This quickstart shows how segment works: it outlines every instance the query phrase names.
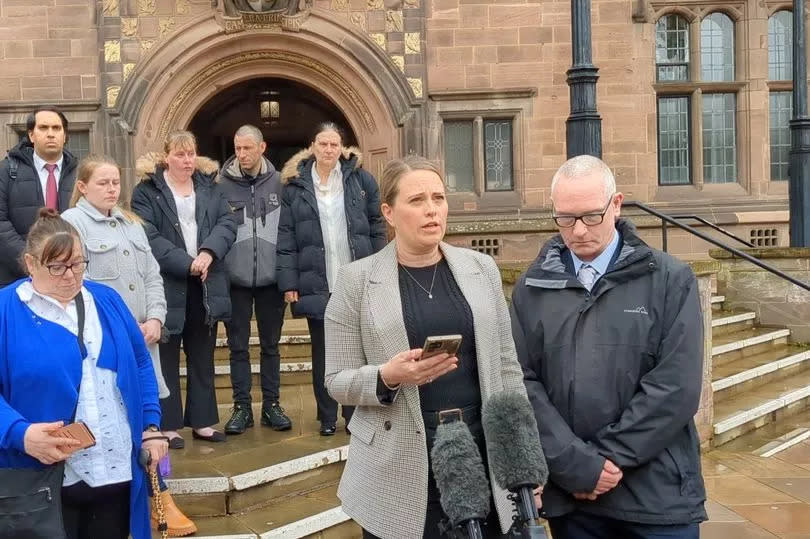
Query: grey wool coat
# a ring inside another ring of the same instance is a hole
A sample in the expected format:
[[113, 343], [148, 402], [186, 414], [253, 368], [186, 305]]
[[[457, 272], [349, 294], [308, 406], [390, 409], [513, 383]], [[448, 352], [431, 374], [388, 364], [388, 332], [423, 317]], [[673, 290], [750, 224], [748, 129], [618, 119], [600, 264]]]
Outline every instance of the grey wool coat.
[[[61, 216], [75, 227], [81, 236], [89, 263], [84, 278], [112, 287], [120, 295], [138, 323], [153, 319], [165, 322], [167, 308], [159, 266], [153, 255], [143, 226], [131, 220], [116, 207], [110, 216], [104, 216], [82, 196], [74, 207], [63, 212]], [[169, 391], [162, 374], [157, 343], [146, 346], [152, 358], [160, 398], [169, 397]]]
[[[393, 240], [382, 251], [343, 267], [325, 313], [326, 359], [326, 387], [340, 404], [357, 406], [350, 424], [352, 434], [348, 459], [338, 491], [345, 512], [367, 530], [384, 539], [421, 538], [426, 514], [428, 482], [428, 457], [418, 387], [414, 385], [402, 385], [391, 405], [380, 404], [376, 392], [379, 367], [397, 354], [410, 348], [402, 313], [395, 244]], [[473, 251], [441, 243], [440, 248], [473, 314], [478, 368], [482, 402], [499, 391], [514, 391], [526, 396], [521, 369], [517, 359], [499, 270], [491, 257]], [[489, 476], [501, 526], [505, 532], [511, 524], [512, 504]]]

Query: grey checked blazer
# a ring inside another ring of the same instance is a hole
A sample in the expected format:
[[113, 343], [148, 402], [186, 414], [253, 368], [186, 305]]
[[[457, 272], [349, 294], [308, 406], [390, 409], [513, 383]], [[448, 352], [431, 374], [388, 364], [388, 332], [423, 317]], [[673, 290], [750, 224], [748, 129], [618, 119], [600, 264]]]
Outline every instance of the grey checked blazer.
[[[404, 384], [391, 405], [381, 405], [376, 394], [378, 367], [397, 354], [410, 348], [402, 314], [395, 241], [377, 253], [343, 267], [325, 313], [326, 361], [326, 385], [330, 394], [341, 404], [357, 406], [350, 423], [351, 437], [349, 456], [338, 491], [345, 512], [367, 530], [384, 539], [421, 538], [426, 514], [428, 470], [428, 460], [418, 387]], [[491, 394], [505, 390], [526, 394], [522, 372], [517, 359], [499, 270], [491, 257], [476, 252], [442, 243], [440, 248], [473, 314], [479, 378], [483, 403]], [[490, 477], [501, 525], [505, 532], [511, 524], [512, 505]]]

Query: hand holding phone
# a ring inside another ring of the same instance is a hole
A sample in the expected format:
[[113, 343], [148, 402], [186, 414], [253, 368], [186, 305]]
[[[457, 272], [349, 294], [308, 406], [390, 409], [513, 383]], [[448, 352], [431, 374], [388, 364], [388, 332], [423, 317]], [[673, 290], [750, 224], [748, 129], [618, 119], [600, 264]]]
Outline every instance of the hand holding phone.
[[461, 335], [455, 334], [453, 335], [430, 336], [426, 338], [422, 351], [421, 360], [438, 355], [442, 353], [446, 353], [451, 357], [455, 356], [458, 352], [462, 339]]
[[69, 448], [74, 451], [92, 447], [97, 443], [93, 434], [84, 422], [79, 421], [64, 426], [52, 432], [51, 436], [62, 438], [67, 438], [79, 441], [80, 445]]

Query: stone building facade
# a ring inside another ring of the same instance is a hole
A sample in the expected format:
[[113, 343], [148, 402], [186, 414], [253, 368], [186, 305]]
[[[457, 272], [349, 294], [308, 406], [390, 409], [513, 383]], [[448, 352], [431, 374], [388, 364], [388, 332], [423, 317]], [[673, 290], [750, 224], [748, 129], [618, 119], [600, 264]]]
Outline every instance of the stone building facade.
[[[0, 62], [0, 143], [10, 148], [24, 132], [25, 113], [39, 103], [63, 106], [71, 122], [71, 147], [80, 152], [108, 152], [121, 161], [131, 186], [135, 158], [145, 151], [159, 149], [168, 130], [191, 127], [198, 134], [202, 151], [220, 160], [231, 151], [230, 133], [243, 122], [262, 126], [277, 163], [305, 144], [316, 122], [333, 119], [347, 127], [347, 138], [363, 150], [366, 167], [378, 175], [388, 159], [415, 151], [442, 162], [450, 186], [451, 240], [478, 248], [506, 261], [533, 258], [539, 241], [551, 233], [549, 188], [553, 172], [565, 159], [565, 124], [570, 106], [565, 74], [571, 63], [570, 0], [79, 0], [0, 0], [1, 57]], [[785, 29], [791, 2], [768, 0], [592, 0], [594, 63], [599, 69], [597, 100], [602, 120], [603, 151], [625, 196], [670, 213], [702, 215], [760, 246], [787, 245], [787, 184], [783, 162], [791, 83], [784, 70], [790, 38]], [[684, 256], [705, 255], [706, 245], [684, 233], [669, 233], [669, 250]], [[651, 244], [661, 245], [659, 221], [645, 216], [637, 220]]]

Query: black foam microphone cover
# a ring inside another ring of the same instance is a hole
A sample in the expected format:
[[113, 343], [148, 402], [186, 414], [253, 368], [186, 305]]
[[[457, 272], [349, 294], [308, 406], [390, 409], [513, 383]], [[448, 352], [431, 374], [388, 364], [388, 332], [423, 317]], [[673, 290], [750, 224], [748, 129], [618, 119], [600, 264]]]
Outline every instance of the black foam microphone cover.
[[437, 427], [435, 439], [431, 454], [433, 470], [440, 496], [440, 501], [442, 508], [454, 526], [458, 526], [470, 520], [485, 520], [488, 515], [490, 507], [490, 489], [480, 452], [466, 424], [461, 421], [441, 424]]
[[492, 395], [484, 405], [482, 412], [482, 423], [484, 429], [491, 472], [497, 484], [502, 488], [512, 491], [525, 486], [534, 487], [545, 484], [548, 478], [548, 470], [540, 442], [537, 424], [532, 406], [526, 397], [518, 393], [501, 391]]

